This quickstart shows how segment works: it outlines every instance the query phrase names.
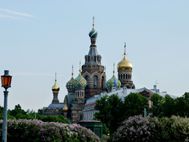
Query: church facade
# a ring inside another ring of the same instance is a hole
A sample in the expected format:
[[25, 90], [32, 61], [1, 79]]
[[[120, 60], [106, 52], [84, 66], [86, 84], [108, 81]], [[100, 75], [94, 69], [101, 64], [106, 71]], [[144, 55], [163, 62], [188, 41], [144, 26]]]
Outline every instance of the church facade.
[[66, 86], [69, 93], [65, 96], [64, 103], [67, 107], [68, 108], [66, 117], [67, 117], [74, 122], [78, 122], [84, 118], [84, 114], [83, 111], [85, 107], [86, 102], [91, 98], [102, 93], [109, 92], [110, 92], [114, 89], [117, 88], [117, 89], [122, 87], [134, 89], [136, 87], [135, 86], [132, 80], [132, 65], [127, 56], [126, 55], [126, 43], [124, 46], [124, 53], [123, 58], [118, 64], [118, 80], [115, 74], [115, 69], [114, 69], [112, 78], [110, 79], [106, 82], [106, 74], [104, 65], [101, 64], [102, 56], [98, 53], [97, 48], [96, 42], [98, 33], [97, 32], [94, 27], [94, 21], [93, 23], [92, 29], [89, 33], [90, 42], [89, 51], [87, 55], [85, 55], [85, 62], [82, 66], [79, 73], [78, 78], [77, 76], [74, 80], [73, 75], [73, 70], [72, 72], [72, 76], [70, 80], [68, 81]]
[[139, 89], [135, 89], [135, 86], [132, 80], [132, 74], [133, 68], [132, 64], [129, 60], [126, 53], [126, 42], [124, 45], [124, 50], [123, 57], [117, 65], [117, 69], [118, 73], [116, 78], [115, 71], [115, 66], [114, 64], [113, 74], [111, 78], [106, 82], [106, 74], [104, 65], [101, 64], [102, 56], [98, 53], [97, 48], [96, 42], [98, 34], [94, 27], [94, 18], [93, 20], [92, 30], [89, 33], [90, 41], [91, 43], [89, 47], [89, 51], [87, 55], [85, 55], [85, 63], [81, 66], [77, 77], [74, 79], [73, 70], [72, 66], [72, 75], [70, 79], [67, 83], [66, 86], [68, 93], [65, 97], [63, 103], [60, 103], [58, 99], [59, 85], [58, 87], [57, 82], [55, 78], [55, 83], [52, 88], [53, 95], [53, 99], [51, 104], [47, 107], [43, 109], [43, 114], [58, 114], [63, 115], [69, 119], [74, 123], [78, 123], [80, 121], [89, 121], [94, 119], [94, 113], [96, 112], [95, 107], [96, 100], [101, 98], [102, 96], [107, 95], [117, 94], [119, 97], [123, 97], [127, 95], [132, 92], [139, 92], [145, 95], [150, 98], [151, 94], [157, 90], [152, 90], [144, 88]]

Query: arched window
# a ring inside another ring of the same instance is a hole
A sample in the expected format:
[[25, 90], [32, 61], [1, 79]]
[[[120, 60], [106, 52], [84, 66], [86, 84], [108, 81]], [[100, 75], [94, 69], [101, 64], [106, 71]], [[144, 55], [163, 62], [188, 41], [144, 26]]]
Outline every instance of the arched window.
[[123, 74], [123, 79], [125, 79], [125, 74]]
[[97, 88], [98, 84], [98, 77], [95, 75], [93, 78], [93, 84], [94, 88]]

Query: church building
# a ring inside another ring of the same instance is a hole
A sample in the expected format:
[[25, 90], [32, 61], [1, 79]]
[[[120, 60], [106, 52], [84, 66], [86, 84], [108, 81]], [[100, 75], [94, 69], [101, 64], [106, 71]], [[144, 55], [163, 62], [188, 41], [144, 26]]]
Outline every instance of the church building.
[[113, 70], [113, 74], [111, 78], [106, 82], [106, 74], [104, 65], [101, 64], [102, 56], [98, 53], [97, 48], [96, 42], [98, 34], [94, 27], [94, 17], [93, 22], [92, 29], [89, 33], [90, 42], [89, 51], [87, 55], [85, 55], [85, 62], [80, 68], [78, 74], [76, 78], [74, 78], [73, 69], [72, 65], [72, 72], [70, 80], [67, 82], [66, 87], [68, 92], [64, 99], [64, 103], [60, 103], [58, 98], [59, 87], [55, 78], [55, 83], [52, 88], [53, 95], [53, 99], [51, 104], [47, 107], [42, 110], [44, 114], [53, 114], [57, 115], [58, 114], [63, 115], [71, 120], [71, 122], [76, 123], [83, 121], [89, 121], [94, 120], [94, 115], [97, 111], [95, 107], [96, 100], [100, 99], [102, 96], [107, 95], [117, 94], [120, 98], [124, 98], [126, 96], [130, 93], [140, 93], [146, 97], [150, 98], [153, 93], [160, 93], [157, 87], [153, 89], [149, 89], [145, 88], [135, 89], [135, 85], [132, 80], [132, 76], [133, 66], [129, 60], [127, 56], [126, 49], [126, 42], [124, 45], [124, 50], [123, 57], [117, 65], [117, 69], [118, 73], [116, 78], [115, 71], [115, 64]]

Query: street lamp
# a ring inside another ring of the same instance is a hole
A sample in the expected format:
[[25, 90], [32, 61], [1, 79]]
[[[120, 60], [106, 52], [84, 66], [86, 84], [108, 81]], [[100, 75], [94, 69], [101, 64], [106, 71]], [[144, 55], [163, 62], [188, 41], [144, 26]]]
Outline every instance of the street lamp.
[[7, 89], [12, 86], [11, 85], [12, 76], [9, 75], [9, 71], [7, 70], [5, 70], [4, 73], [5, 74], [1, 76], [1, 79], [2, 87], [5, 88], [4, 95], [4, 102], [3, 117], [2, 132], [2, 142], [7, 142], [7, 107], [8, 93]]

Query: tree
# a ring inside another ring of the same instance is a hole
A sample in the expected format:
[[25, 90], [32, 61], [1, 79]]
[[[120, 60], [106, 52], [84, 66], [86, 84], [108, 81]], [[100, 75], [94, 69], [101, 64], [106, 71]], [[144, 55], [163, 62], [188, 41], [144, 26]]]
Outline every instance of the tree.
[[20, 104], [14, 106], [16, 107], [12, 110], [8, 110], [10, 111], [8, 112], [10, 116], [12, 116], [16, 118], [16, 119], [21, 118], [25, 118], [26, 116], [26, 111], [25, 111], [21, 108]]
[[123, 117], [128, 118], [130, 116], [138, 115], [143, 114], [144, 110], [145, 107], [146, 109], [148, 105], [148, 101], [147, 98], [138, 93], [133, 93], [129, 94], [129, 95], [125, 97], [124, 104], [125, 114], [124, 112], [125, 116]]
[[175, 101], [171, 96], [167, 95], [164, 97], [164, 98], [162, 106], [162, 112], [163, 112], [162, 116], [166, 116], [169, 117], [175, 114], [176, 114], [175, 107]]
[[[45, 122], [56, 122], [69, 123], [68, 119], [66, 118], [62, 115], [46, 115], [40, 114], [34, 111], [28, 110], [27, 111], [23, 110], [21, 106], [20, 105], [20, 104], [16, 105], [15, 104], [15, 108], [11, 110], [8, 111], [8, 119], [36, 119], [41, 120]], [[1, 115], [0, 117], [2, 120], [2, 115], [3, 107], [0, 107], [0, 111]]]
[[162, 111], [163, 97], [158, 94], [153, 94], [151, 98], [151, 100], [153, 103], [152, 109], [151, 110], [154, 116], [158, 116], [162, 115]]
[[185, 93], [184, 95], [175, 99], [175, 104], [176, 114], [180, 116], [189, 117], [189, 93]]
[[123, 116], [122, 118], [123, 111], [122, 113], [123, 107], [123, 103], [120, 98], [116, 95], [112, 95], [110, 96], [105, 96], [103, 97], [99, 100], [97, 100], [95, 109], [99, 110], [100, 111], [95, 114], [96, 119], [97, 119], [104, 123], [108, 128], [111, 134], [117, 129], [120, 124], [121, 121], [123, 121]]
[[99, 110], [99, 112], [95, 114], [96, 119], [100, 120], [101, 122], [105, 123], [109, 130], [111, 135], [117, 128], [118, 128], [122, 121], [130, 116], [136, 115], [143, 114], [144, 108], [147, 107], [147, 98], [143, 96], [140, 94], [134, 93], [132, 93], [125, 97], [124, 102], [116, 95], [106, 96], [103, 97], [99, 100], [97, 100], [95, 109]]

